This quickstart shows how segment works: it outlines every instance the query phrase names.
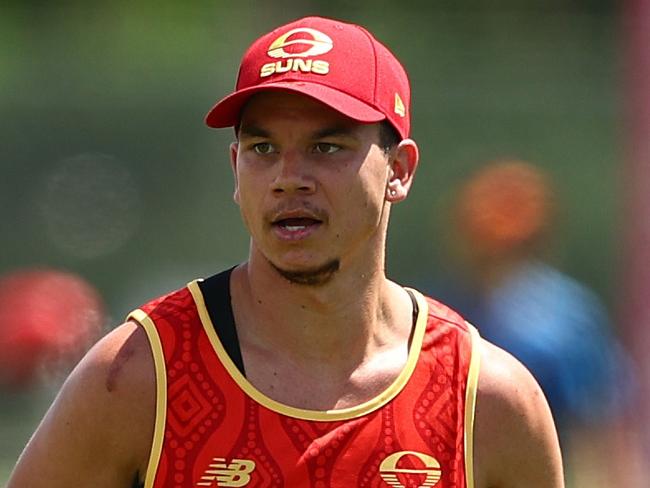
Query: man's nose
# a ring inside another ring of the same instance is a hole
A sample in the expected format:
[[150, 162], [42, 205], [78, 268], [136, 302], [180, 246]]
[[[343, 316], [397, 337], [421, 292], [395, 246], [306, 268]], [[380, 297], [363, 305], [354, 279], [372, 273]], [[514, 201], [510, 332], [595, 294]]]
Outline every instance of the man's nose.
[[290, 151], [282, 154], [277, 163], [278, 171], [276, 176], [272, 184], [272, 190], [275, 194], [292, 193], [296, 192], [308, 194], [314, 192], [316, 186], [313, 178], [309, 171], [308, 164], [298, 151]]

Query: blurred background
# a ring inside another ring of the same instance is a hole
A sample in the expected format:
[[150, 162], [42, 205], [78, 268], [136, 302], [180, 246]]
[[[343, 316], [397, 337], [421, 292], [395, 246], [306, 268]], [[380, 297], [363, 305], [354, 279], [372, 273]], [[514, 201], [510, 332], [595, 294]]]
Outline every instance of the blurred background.
[[[648, 315], [642, 295], [650, 281], [641, 270], [647, 254], [645, 179], [649, 151], [637, 146], [645, 138], [635, 96], [644, 80], [631, 77], [644, 57], [635, 52], [634, 21], [649, 1], [621, 3], [610, 0], [450, 0], [395, 2], [384, 0], [238, 1], [68, 2], [5, 1], [0, 8], [0, 209], [0, 311], [0, 328], [33, 328], [30, 345], [22, 354], [33, 359], [56, 340], [46, 324], [68, 322], [83, 330], [73, 347], [54, 345], [65, 352], [39, 366], [25, 365], [0, 387], [0, 483], [4, 483], [19, 453], [48, 406], [73, 362], [96, 337], [122, 321], [128, 312], [150, 298], [245, 259], [249, 243], [234, 202], [227, 148], [234, 135], [229, 130], [213, 131], [204, 126], [203, 117], [212, 104], [233, 87], [240, 56], [255, 36], [301, 15], [318, 14], [364, 24], [401, 58], [412, 79], [413, 136], [421, 148], [421, 163], [411, 197], [394, 210], [389, 237], [388, 272], [393, 279], [442, 297], [447, 277], [468, 275], [455, 253], [449, 219], [457, 191], [476, 170], [497, 159], [517, 159], [535, 166], [553, 182], [553, 227], [538, 258], [585, 289], [603, 318], [605, 343], [617, 343], [617, 361], [625, 371], [620, 406], [598, 418], [567, 422], [571, 435], [566, 447], [570, 486], [633, 486], [644, 467], [638, 447], [644, 432], [630, 428], [630, 405], [646, 404], [641, 357], [630, 344], [644, 345]], [[7, 371], [21, 361], [6, 353], [20, 342], [14, 330], [1, 351]], [[43, 305], [35, 318], [21, 312], [35, 308], [25, 297], [31, 295], [63, 306]], [[612, 463], [612, 451], [625, 444], [625, 459]], [[593, 434], [606, 441], [594, 450]]]

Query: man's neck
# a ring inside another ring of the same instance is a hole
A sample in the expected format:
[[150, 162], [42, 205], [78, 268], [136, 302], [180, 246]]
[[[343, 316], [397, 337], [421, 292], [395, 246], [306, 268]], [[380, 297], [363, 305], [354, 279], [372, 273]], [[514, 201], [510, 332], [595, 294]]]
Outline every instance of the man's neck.
[[[318, 344], [317, 350], [326, 354], [328, 349], [339, 350], [342, 341], [347, 344], [358, 341], [382, 328], [382, 320], [392, 323], [391, 312], [394, 291], [390, 283], [381, 272], [367, 272], [362, 275], [341, 269], [328, 283], [320, 285], [306, 285], [293, 283], [284, 278], [268, 263], [249, 262], [233, 271], [233, 291], [235, 311], [236, 322], [266, 343], [278, 341], [283, 345], [295, 344], [302, 337], [311, 344]], [[237, 304], [244, 305], [239, 311]], [[300, 349], [305, 351], [306, 343]]]
[[[397, 376], [405, 364], [408, 354], [408, 341], [412, 327], [412, 308], [410, 300], [404, 289], [386, 279], [383, 272], [363, 275], [357, 273], [358, 279], [347, 278], [343, 268], [329, 284], [317, 286], [297, 285], [286, 280], [269, 265], [267, 269], [259, 269], [249, 262], [233, 270], [231, 285], [234, 315], [247, 373], [255, 386], [276, 399], [293, 405], [313, 407], [356, 404], [377, 394]], [[304, 400], [285, 385], [287, 381], [317, 384], [321, 390], [310, 392]], [[285, 381], [280, 385], [287, 390], [281, 393], [269, 385], [275, 380], [269, 373], [271, 370]], [[263, 364], [264, 371], [254, 367]]]

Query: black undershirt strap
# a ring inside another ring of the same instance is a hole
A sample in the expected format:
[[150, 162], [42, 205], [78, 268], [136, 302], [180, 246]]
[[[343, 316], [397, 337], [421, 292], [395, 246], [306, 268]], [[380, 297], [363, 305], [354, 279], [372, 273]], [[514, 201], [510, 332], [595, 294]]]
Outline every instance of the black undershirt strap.
[[235, 324], [231, 302], [230, 285], [230, 277], [234, 267], [229, 269], [197, 283], [203, 295], [207, 311], [213, 324], [218, 337], [228, 355], [241, 373], [245, 376], [245, 372], [243, 360]]
[[139, 472], [136, 472], [135, 476], [133, 481], [132, 488], [144, 488], [144, 481], [141, 481]]
[[407, 292], [411, 300], [412, 304], [412, 324], [411, 331], [409, 335], [408, 344], [408, 349], [410, 352], [413, 336], [415, 332], [417, 320], [419, 313], [419, 307], [416, 298], [414, 294], [411, 290], [406, 289]]
[[412, 329], [414, 329], [416, 324], [419, 313], [419, 308], [416, 297], [415, 297], [414, 293], [410, 290], [406, 289], [407, 292], [411, 300], [412, 304]]

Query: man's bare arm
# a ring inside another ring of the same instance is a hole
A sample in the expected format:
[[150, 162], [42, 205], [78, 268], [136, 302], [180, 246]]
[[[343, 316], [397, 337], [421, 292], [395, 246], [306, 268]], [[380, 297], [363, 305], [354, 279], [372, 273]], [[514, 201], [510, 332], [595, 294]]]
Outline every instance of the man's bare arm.
[[153, 363], [146, 335], [140, 327], [133, 323], [127, 323], [112, 331], [92, 348], [71, 374], [22, 454], [9, 481], [7, 488], [66, 488], [73, 487], [114, 488], [131, 488], [138, 477], [144, 477], [152, 438], [155, 413], [155, 376]]
[[475, 419], [475, 462], [476, 488], [564, 488], [562, 464], [558, 438], [549, 407], [541, 390], [534, 378], [517, 360], [504, 351], [483, 341], [481, 367]]

